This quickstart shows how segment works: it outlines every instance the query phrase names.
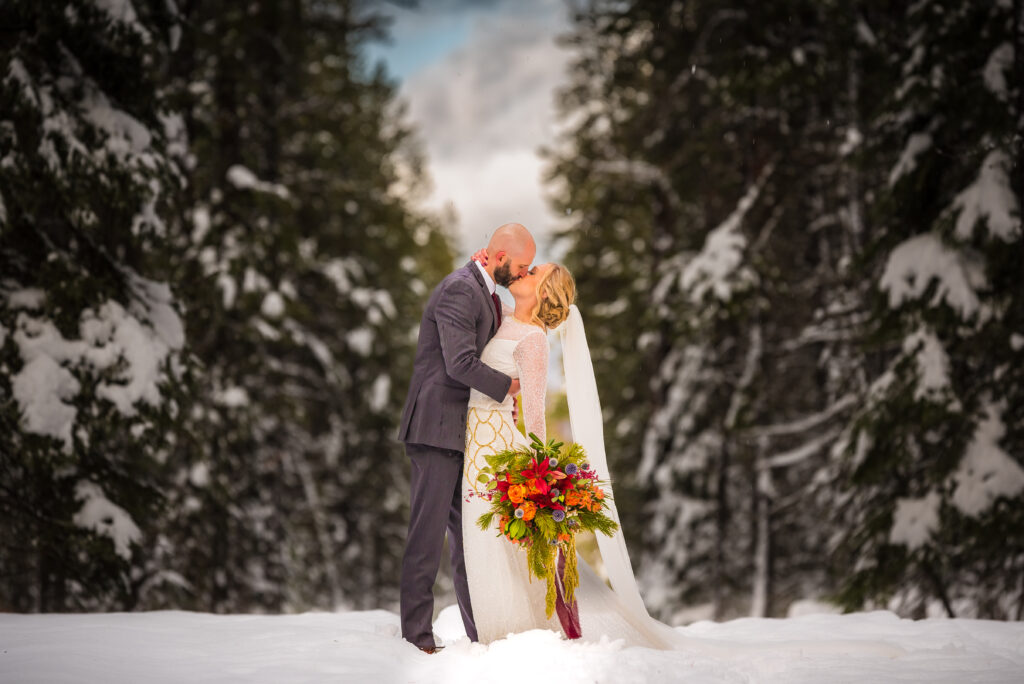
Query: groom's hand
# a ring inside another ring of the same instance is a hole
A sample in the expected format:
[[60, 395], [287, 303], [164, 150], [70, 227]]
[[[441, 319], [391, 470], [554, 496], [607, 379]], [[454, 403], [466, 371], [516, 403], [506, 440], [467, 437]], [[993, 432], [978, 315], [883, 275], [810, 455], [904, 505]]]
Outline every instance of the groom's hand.
[[521, 388], [519, 379], [513, 378], [510, 386], [508, 391], [508, 395], [514, 397], [520, 393]]
[[472, 255], [471, 259], [478, 262], [483, 266], [487, 266], [488, 258], [487, 253], [485, 248], [481, 249], [473, 255]]

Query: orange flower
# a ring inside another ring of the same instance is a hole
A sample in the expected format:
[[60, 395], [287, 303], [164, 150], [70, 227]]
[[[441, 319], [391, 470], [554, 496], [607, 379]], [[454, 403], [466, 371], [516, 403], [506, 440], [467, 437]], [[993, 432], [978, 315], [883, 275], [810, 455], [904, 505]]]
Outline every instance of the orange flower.
[[565, 502], [567, 506], [578, 506], [581, 502], [581, 498], [579, 493], [573, 490], [571, 490], [565, 493]]
[[524, 515], [522, 519], [525, 522], [532, 520], [535, 516], [537, 508], [533, 502], [529, 501], [525, 501], [520, 507], [523, 511]]
[[507, 516], [502, 516], [500, 520], [500, 530], [503, 535], [506, 531], [507, 524], [510, 522], [510, 518]]
[[520, 484], [509, 486], [508, 492], [508, 496], [511, 501], [516, 504], [522, 503], [527, 494], [527, 486]]
[[572, 538], [571, 537], [568, 533], [562, 533], [557, 536], [558, 541], [568, 541]]
[[596, 489], [594, 494], [595, 498], [599, 500], [603, 500], [605, 494], [602, 488], [600, 488], [600, 487]]

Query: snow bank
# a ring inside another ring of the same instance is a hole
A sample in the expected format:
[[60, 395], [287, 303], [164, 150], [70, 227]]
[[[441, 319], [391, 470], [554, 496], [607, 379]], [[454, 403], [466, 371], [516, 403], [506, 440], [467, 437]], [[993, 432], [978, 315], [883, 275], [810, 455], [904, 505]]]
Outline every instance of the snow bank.
[[[134, 683], [189, 682], [193, 684], [246, 681], [285, 684], [305, 682], [461, 683], [522, 682], [540, 677], [566, 684], [589, 683], [691, 682], [705, 684], [757, 684], [925, 682], [941, 684], [1017, 682], [1024, 663], [1024, 624], [966, 620], [902, 620], [887, 612], [840, 615], [810, 615], [789, 619], [745, 619], [722, 623], [701, 622], [680, 630], [691, 639], [692, 649], [670, 652], [623, 647], [621, 642], [569, 643], [551, 631], [533, 630], [485, 646], [467, 641], [455, 608], [450, 606], [441, 612], [434, 629], [448, 645], [437, 655], [425, 655], [400, 638], [397, 615], [383, 611], [268, 616], [256, 615], [213, 615], [172, 611], [134, 614], [30, 615], [0, 614], [0, 671], [4, 680], [26, 684], [74, 682]], [[904, 653], [895, 658], [821, 647], [837, 641], [881, 641]]]

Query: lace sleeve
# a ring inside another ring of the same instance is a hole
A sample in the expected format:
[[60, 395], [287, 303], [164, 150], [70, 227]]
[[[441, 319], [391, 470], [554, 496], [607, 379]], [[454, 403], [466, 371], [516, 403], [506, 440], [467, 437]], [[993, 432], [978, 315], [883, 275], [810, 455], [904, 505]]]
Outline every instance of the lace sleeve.
[[523, 397], [524, 422], [527, 436], [532, 432], [546, 442], [545, 401], [549, 351], [547, 336], [541, 332], [527, 334], [516, 346], [513, 355], [518, 369]]

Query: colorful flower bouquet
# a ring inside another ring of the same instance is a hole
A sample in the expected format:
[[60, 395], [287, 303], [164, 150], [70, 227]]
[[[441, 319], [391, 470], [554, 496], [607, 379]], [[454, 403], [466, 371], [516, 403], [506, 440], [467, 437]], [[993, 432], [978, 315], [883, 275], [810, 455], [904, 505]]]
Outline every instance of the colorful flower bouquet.
[[545, 444], [531, 432], [532, 445], [503, 451], [486, 457], [488, 466], [480, 470], [479, 481], [486, 485], [486, 492], [478, 495], [490, 502], [491, 510], [478, 518], [478, 525], [484, 530], [491, 528], [497, 517], [499, 534], [526, 551], [528, 567], [533, 575], [547, 581], [546, 614], [550, 619], [556, 604], [556, 563], [559, 550], [566, 556], [561, 582], [566, 603], [571, 604], [579, 581], [576, 560], [575, 535], [584, 529], [612, 536], [619, 526], [606, 514], [607, 500], [595, 473], [586, 462], [584, 450], [575, 442], [562, 450], [563, 443], [552, 440]]

